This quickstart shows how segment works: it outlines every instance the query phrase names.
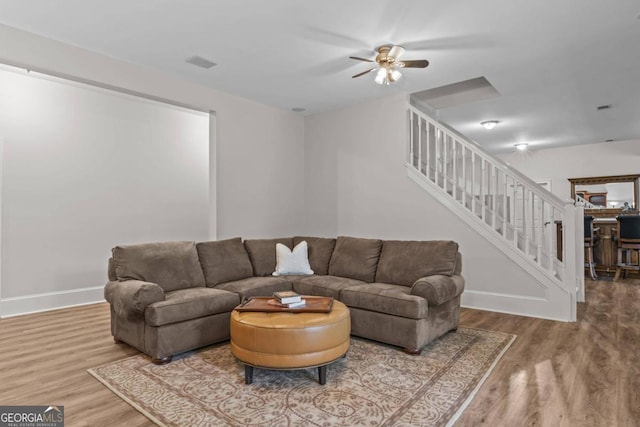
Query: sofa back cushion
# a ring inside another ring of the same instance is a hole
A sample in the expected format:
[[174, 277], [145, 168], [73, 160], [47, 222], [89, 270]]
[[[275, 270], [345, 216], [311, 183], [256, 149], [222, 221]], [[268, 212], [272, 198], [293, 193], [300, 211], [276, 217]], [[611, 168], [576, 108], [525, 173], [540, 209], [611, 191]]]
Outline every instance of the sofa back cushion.
[[169, 291], [194, 287], [205, 287], [204, 276], [198, 258], [195, 242], [182, 241], [180, 242], [167, 242], [120, 246], [115, 247], [112, 251], [116, 275], [119, 281], [132, 280], [139, 280], [158, 284], [165, 291]]
[[293, 236], [293, 243], [294, 247], [303, 241], [307, 241], [308, 251], [308, 257], [310, 266], [316, 275], [327, 275], [329, 267], [330, 260], [336, 243], [336, 239], [331, 238], [309, 237]]
[[293, 238], [276, 238], [274, 239], [259, 239], [245, 240], [244, 245], [249, 256], [253, 269], [253, 276], [271, 276], [275, 270], [276, 264], [276, 244], [280, 243], [291, 249], [293, 248]]
[[331, 257], [328, 273], [331, 275], [354, 279], [370, 283], [374, 281], [382, 244], [382, 240], [339, 236], [336, 241], [335, 248]]
[[253, 276], [253, 268], [247, 252], [240, 237], [224, 240], [196, 243], [199, 260], [205, 277], [206, 285], [212, 287], [218, 284], [244, 279]]
[[432, 275], [444, 275], [449, 276], [453, 275], [456, 269], [456, 262], [458, 250], [458, 244], [452, 241], [384, 241], [376, 274], [376, 282], [411, 286], [419, 278]]

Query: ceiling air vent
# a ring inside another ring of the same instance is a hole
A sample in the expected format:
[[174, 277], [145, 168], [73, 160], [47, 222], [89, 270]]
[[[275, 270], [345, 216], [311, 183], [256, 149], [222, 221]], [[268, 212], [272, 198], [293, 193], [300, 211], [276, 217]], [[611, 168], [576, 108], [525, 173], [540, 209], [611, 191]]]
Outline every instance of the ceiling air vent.
[[205, 58], [198, 56], [194, 56], [187, 59], [186, 62], [191, 64], [202, 68], [209, 69], [216, 65], [218, 65], [217, 64]]
[[602, 110], [610, 109], [612, 107], [611, 104], [607, 104], [609, 105], [602, 105], [595, 108], [599, 111]]

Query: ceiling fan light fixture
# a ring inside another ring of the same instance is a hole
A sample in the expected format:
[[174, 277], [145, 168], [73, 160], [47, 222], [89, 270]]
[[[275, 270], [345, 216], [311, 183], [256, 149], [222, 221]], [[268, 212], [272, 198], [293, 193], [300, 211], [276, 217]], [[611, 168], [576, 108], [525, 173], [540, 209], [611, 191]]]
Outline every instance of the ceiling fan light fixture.
[[375, 83], [380, 84], [388, 84], [387, 77], [387, 69], [383, 67], [380, 67], [377, 72], [375, 79], [374, 78]]
[[500, 122], [496, 120], [490, 120], [488, 121], [484, 121], [480, 123], [485, 129], [490, 130], [494, 129], [498, 124]]
[[403, 74], [396, 68], [425, 68], [429, 65], [428, 61], [423, 59], [419, 60], [413, 60], [399, 61], [399, 57], [406, 51], [402, 46], [394, 45], [383, 45], [376, 49], [377, 54], [375, 60], [354, 56], [349, 57], [355, 60], [377, 64], [377, 66], [356, 74], [351, 77], [354, 78], [360, 77], [371, 72], [375, 71], [376, 75], [374, 79], [375, 83], [388, 85], [400, 79]]

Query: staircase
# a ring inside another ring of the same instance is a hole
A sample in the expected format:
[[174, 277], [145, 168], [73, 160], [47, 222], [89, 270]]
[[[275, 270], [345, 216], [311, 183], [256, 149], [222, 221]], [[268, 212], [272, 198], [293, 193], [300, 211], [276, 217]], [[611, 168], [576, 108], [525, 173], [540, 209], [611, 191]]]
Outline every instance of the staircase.
[[[573, 201], [563, 201], [530, 179], [484, 151], [479, 145], [434, 119], [413, 105], [407, 104], [408, 145], [406, 165], [409, 177], [442, 203], [521, 267], [552, 295], [561, 295], [568, 305], [561, 318], [571, 321], [576, 321], [576, 302], [584, 299], [583, 207], [574, 205]], [[558, 231], [562, 227], [562, 241], [558, 242]]]

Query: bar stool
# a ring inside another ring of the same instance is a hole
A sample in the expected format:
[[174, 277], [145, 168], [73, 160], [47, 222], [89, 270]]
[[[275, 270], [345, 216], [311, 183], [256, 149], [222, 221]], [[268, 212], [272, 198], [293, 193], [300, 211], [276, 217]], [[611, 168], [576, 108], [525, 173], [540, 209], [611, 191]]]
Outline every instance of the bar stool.
[[[618, 280], [623, 269], [625, 278], [628, 270], [640, 271], [640, 216], [636, 215], [622, 215], [617, 217], [618, 227], [618, 247], [617, 251], [618, 255], [616, 272], [614, 280]], [[638, 258], [633, 263], [632, 256], [632, 251], [636, 251]]]
[[593, 249], [597, 244], [599, 240], [599, 236], [595, 233], [599, 230], [593, 227], [593, 216], [585, 215], [584, 218], [584, 246], [586, 250], [587, 258], [587, 262], [585, 262], [585, 267], [588, 267], [592, 280], [598, 280], [595, 270], [594, 254]]

